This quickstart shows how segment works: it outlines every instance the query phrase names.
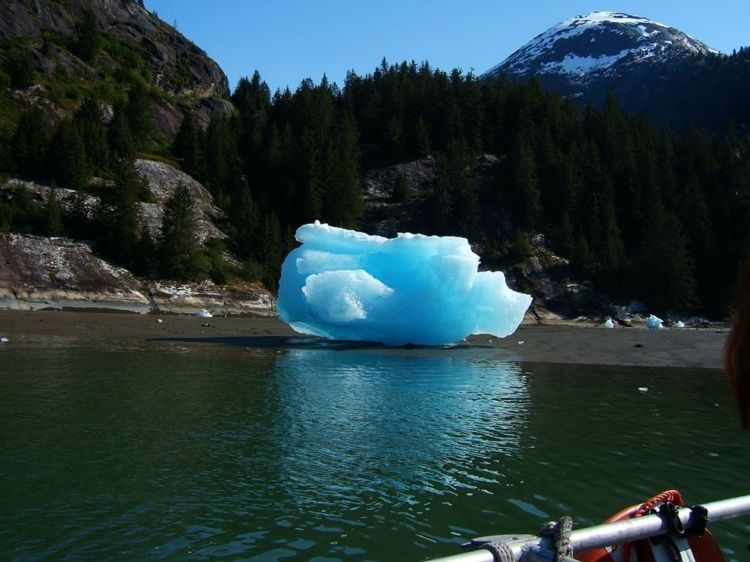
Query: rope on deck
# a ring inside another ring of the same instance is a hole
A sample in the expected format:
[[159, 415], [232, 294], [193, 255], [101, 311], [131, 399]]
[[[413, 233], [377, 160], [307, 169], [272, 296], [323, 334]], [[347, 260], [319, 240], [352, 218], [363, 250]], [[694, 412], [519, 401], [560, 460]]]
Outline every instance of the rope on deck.
[[565, 514], [558, 522], [550, 522], [540, 533], [541, 536], [548, 536], [553, 539], [554, 549], [554, 562], [564, 562], [573, 558], [573, 550], [570, 538], [573, 526], [573, 518]]
[[[540, 536], [545, 537], [549, 537], [552, 541], [554, 549], [553, 553], [553, 562], [576, 562], [573, 556], [573, 550], [571, 542], [571, 534], [573, 526], [573, 519], [566, 515], [561, 518], [558, 522], [551, 521], [540, 531]], [[493, 562], [516, 562], [516, 558], [511, 547], [503, 540], [489, 541], [480, 543], [477, 548], [487, 550], [492, 554]]]
[[492, 553], [493, 558], [493, 562], [515, 562], [515, 558], [512, 550], [505, 542], [488, 542], [481, 545], [480, 548], [487, 550]]

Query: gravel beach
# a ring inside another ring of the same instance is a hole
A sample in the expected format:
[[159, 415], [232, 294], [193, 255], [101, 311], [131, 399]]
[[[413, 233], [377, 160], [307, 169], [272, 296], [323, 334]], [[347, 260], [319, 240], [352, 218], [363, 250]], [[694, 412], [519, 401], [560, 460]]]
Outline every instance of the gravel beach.
[[[721, 369], [723, 350], [728, 333], [727, 328], [667, 328], [660, 330], [648, 330], [642, 327], [622, 327], [608, 329], [588, 323], [576, 325], [523, 325], [513, 334], [503, 339], [484, 335], [472, 336], [458, 345], [464, 346], [493, 347], [507, 350], [511, 356], [521, 361], [575, 364], [619, 365]], [[303, 338], [278, 318], [243, 316], [202, 318], [188, 315], [164, 315], [103, 312], [81, 312], [50, 310], [26, 311], [0, 311], [0, 337], [8, 339], [2, 346], [81, 344], [88, 342], [131, 343], [153, 341], [181, 341], [197, 345], [224, 344], [228, 341], [248, 347], [283, 345], [291, 338]]]

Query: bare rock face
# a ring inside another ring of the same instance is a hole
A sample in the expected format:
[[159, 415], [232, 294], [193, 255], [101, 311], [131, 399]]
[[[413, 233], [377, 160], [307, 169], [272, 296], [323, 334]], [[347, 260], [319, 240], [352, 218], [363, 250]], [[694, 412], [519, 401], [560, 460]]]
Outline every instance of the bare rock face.
[[115, 267], [95, 256], [87, 244], [62, 238], [51, 238], [13, 234], [6, 234], [0, 237], [0, 306], [13, 309], [58, 308], [106, 308], [147, 312], [150, 307], [149, 301], [142, 291], [140, 281], [127, 270]]
[[263, 316], [275, 316], [275, 297], [260, 284], [237, 282], [221, 286], [208, 282], [180, 284], [140, 280], [125, 269], [113, 266], [94, 255], [87, 244], [68, 239], [14, 234], [0, 234], [0, 308], [23, 310], [48, 309], [94, 309], [127, 311], [140, 313], [159, 312], [193, 314], [200, 310], [208, 310], [214, 315], [228, 315], [251, 314]]
[[181, 183], [186, 186], [192, 197], [195, 208], [198, 240], [202, 243], [211, 238], [224, 239], [228, 237], [216, 227], [212, 220], [222, 218], [223, 212], [214, 204], [212, 196], [204, 186], [190, 176], [168, 164], [163, 162], [141, 159], [135, 161], [135, 168], [144, 179], [157, 202], [153, 203], [140, 203], [141, 219], [153, 240], [157, 240], [161, 229], [164, 204], [173, 194], [177, 186]]
[[239, 282], [226, 285], [217, 285], [209, 281], [198, 283], [178, 284], [163, 282], [154, 282], [149, 284], [149, 296], [153, 312], [172, 313], [183, 313], [194, 314], [200, 311], [205, 311], [214, 316], [253, 314], [261, 316], [272, 316], [276, 314], [275, 299], [263, 286], [253, 283]]
[[[415, 222], [415, 218], [422, 214], [420, 208], [432, 193], [438, 181], [440, 172], [440, 161], [436, 155], [432, 154], [423, 158], [368, 171], [362, 179], [363, 192], [365, 204], [364, 226], [367, 232], [393, 238], [398, 232], [421, 230]], [[493, 169], [500, 159], [492, 155], [486, 154], [477, 158], [475, 165], [475, 175], [477, 186], [481, 189], [489, 180]], [[408, 184], [409, 194], [406, 200], [399, 201], [394, 196], [396, 184], [399, 176]]]
[[144, 8], [143, 2], [130, 0], [98, 0], [61, 2], [56, 0], [4, 0], [0, 5], [0, 43], [5, 43], [12, 39], [23, 37], [40, 37], [44, 30], [52, 31], [66, 36], [73, 35], [76, 26], [87, 9], [91, 10], [100, 30], [117, 38], [140, 55], [154, 71], [154, 78], [161, 89], [175, 93], [192, 95], [198, 98], [225, 96], [228, 91], [228, 80], [220, 67], [202, 50], [175, 29]]
[[[362, 182], [365, 205], [364, 229], [370, 233], [393, 238], [398, 232], [413, 230], [412, 220], [417, 212], [418, 201], [428, 195], [434, 188], [437, 177], [439, 162], [435, 156], [430, 155], [422, 159], [401, 163], [369, 171], [364, 175]], [[411, 196], [408, 201], [395, 201], [394, 196], [395, 185], [400, 175], [405, 180], [411, 191]]]
[[[80, 60], [63, 42], [45, 40], [44, 34], [60, 35], [73, 44], [77, 26], [89, 9], [96, 22], [98, 31], [126, 48], [132, 55], [152, 88], [163, 91], [166, 95], [152, 103], [152, 116], [160, 132], [168, 138], [174, 137], [186, 112], [194, 113], [198, 125], [205, 126], [214, 115], [228, 115], [234, 110], [228, 100], [229, 86], [227, 77], [216, 62], [172, 26], [160, 20], [156, 14], [148, 11], [139, 0], [3, 0], [0, 4], [0, 48], [20, 40], [21, 48], [34, 60], [35, 70], [47, 75], [48, 80], [54, 82], [61, 72], [69, 79], [78, 79], [95, 82], [105, 75], [134, 72], [133, 68], [102, 47], [91, 61]], [[42, 106], [59, 119], [66, 110], [52, 102], [53, 95], [47, 88], [35, 83], [34, 90], [13, 92], [14, 98], [25, 106]]]

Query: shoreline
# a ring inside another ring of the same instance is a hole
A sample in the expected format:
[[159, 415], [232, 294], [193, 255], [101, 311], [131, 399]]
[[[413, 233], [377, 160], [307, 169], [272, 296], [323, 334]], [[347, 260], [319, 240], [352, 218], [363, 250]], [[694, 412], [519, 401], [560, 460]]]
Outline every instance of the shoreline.
[[[14, 347], [74, 344], [85, 342], [98, 343], [165, 341], [192, 343], [196, 345], [225, 344], [229, 339], [246, 347], [277, 345], [284, 346], [290, 339], [313, 338], [296, 332], [277, 317], [245, 315], [203, 318], [192, 315], [170, 314], [137, 314], [125, 312], [100, 311], [37, 310], [33, 311], [0, 310], [0, 337], [8, 339], [0, 347]], [[522, 324], [517, 331], [505, 338], [474, 334], [456, 346], [488, 347], [505, 350], [519, 361], [595, 365], [701, 368], [722, 370], [722, 355], [728, 332], [727, 327], [699, 328], [667, 328], [652, 331], [640, 326], [607, 329], [591, 323], [562, 322], [539, 325]]]

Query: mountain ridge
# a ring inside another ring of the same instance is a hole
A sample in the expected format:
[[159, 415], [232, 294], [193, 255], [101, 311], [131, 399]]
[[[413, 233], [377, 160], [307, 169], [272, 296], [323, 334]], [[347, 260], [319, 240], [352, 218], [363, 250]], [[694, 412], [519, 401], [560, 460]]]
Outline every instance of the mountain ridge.
[[517, 50], [501, 63], [488, 71], [488, 75], [508, 72], [518, 74], [547, 73], [580, 76], [592, 73], [609, 71], [618, 64], [630, 64], [654, 57], [665, 59], [676, 56], [720, 54], [718, 51], [674, 28], [649, 19], [620, 12], [593, 12], [586, 15], [575, 16], [556, 25], [540, 34]]
[[683, 127], [686, 123], [725, 126], [733, 117], [725, 108], [710, 108], [712, 91], [707, 90], [706, 84], [732, 80], [722, 74], [725, 57], [715, 49], [675, 28], [643, 17], [617, 12], [594, 12], [564, 20], [535, 37], [498, 64], [480, 76], [484, 80], [502, 76], [512, 81], [538, 80], [544, 88], [576, 101], [582, 106], [590, 103], [601, 107], [609, 95], [614, 95], [623, 112], [640, 115], [660, 125]]

